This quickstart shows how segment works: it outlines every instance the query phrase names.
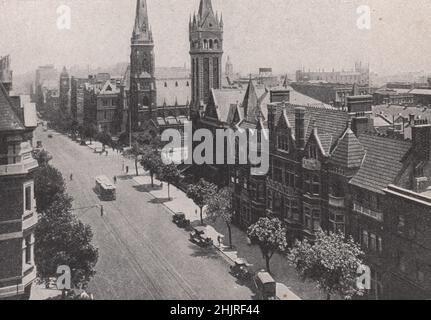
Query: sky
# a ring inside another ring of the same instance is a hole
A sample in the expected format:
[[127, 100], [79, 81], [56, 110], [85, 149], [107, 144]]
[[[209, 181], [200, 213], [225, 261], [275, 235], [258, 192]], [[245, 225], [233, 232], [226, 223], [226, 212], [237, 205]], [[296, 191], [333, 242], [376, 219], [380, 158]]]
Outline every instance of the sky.
[[[224, 25], [224, 61], [229, 55], [234, 65], [234, 69], [245, 74], [257, 71], [258, 67], [272, 67], [276, 73], [293, 72], [298, 69], [351, 69], [357, 60], [370, 63], [371, 69], [380, 74], [391, 74], [410, 71], [431, 71], [431, 1], [426, 0], [212, 0], [214, 10], [223, 13]], [[96, 67], [107, 66], [130, 60], [130, 39], [134, 22], [136, 0], [0, 0], [0, 56], [10, 54], [14, 72], [18, 74], [34, 70], [40, 65], [53, 64], [59, 67], [77, 65]], [[147, 0], [155, 44], [156, 65], [164, 67], [190, 65], [188, 35], [189, 14], [198, 10], [199, 0]], [[71, 30], [60, 30], [57, 26], [57, 8], [64, 4], [71, 8]], [[368, 5], [371, 10], [371, 29], [359, 29], [357, 23], [360, 16], [356, 9], [362, 5]]]

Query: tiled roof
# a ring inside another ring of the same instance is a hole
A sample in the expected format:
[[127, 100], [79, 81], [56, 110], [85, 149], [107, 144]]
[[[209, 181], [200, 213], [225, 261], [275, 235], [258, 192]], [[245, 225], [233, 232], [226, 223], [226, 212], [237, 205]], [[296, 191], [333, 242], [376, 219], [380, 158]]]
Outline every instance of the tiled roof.
[[403, 166], [403, 159], [412, 146], [411, 141], [390, 138], [382, 136], [363, 134], [358, 137], [358, 139], [365, 149], [365, 157], [361, 167], [355, 176], [351, 179], [350, 184], [367, 189], [371, 191], [379, 193], [390, 184], [396, 183], [397, 176], [401, 173]]
[[15, 112], [9, 99], [6, 90], [0, 82], [0, 131], [8, 131], [23, 130], [25, 129], [21, 121]]
[[411, 107], [407, 107], [396, 105], [377, 105], [372, 107], [374, 117], [380, 116], [381, 117], [392, 123], [393, 119], [397, 119], [401, 115], [404, 119], [409, 119], [409, 115], [411, 114], [415, 116], [415, 118], [421, 117], [422, 119], [426, 119], [431, 120], [431, 109], [425, 108]]
[[191, 98], [191, 90], [190, 81], [187, 79], [177, 80], [156, 80], [157, 92], [157, 106], [160, 107], [165, 105], [168, 106], [185, 106], [190, 104]]
[[350, 128], [348, 128], [343, 135], [339, 140], [334, 150], [331, 155], [331, 162], [336, 165], [346, 168], [350, 169], [355, 168], [359, 168], [364, 158], [365, 152], [364, 148], [358, 139]]
[[319, 139], [326, 154], [329, 154], [330, 149], [338, 140], [346, 129], [348, 120], [348, 115], [346, 112], [332, 108], [329, 109], [324, 107], [314, 106], [301, 106], [289, 104], [285, 106], [281, 105], [277, 105], [274, 121], [277, 124], [283, 112], [283, 108], [293, 133], [294, 136], [295, 132], [295, 107], [301, 107], [305, 108], [305, 120], [306, 140], [309, 139], [315, 126]]

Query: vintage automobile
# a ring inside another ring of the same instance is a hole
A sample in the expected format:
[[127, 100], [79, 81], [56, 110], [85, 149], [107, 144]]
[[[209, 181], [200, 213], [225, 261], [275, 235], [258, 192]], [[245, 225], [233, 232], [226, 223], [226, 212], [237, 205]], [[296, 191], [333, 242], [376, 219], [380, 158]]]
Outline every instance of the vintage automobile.
[[50, 134], [49, 133], [48, 138], [53, 138], [53, 136], [54, 135]]
[[230, 268], [231, 274], [235, 276], [237, 278], [242, 281], [247, 281], [251, 280], [253, 275], [251, 269], [250, 271], [251, 264], [249, 264], [244, 260], [239, 258], [235, 260], [234, 264]]
[[183, 228], [187, 228], [189, 225], [190, 227], [190, 220], [186, 219], [186, 217], [184, 213], [180, 212], [176, 213], [175, 213], [173, 217], [173, 223], [175, 223], [178, 227]]
[[204, 227], [195, 227], [191, 233], [190, 234], [190, 241], [202, 247], [208, 247], [212, 245], [213, 243], [212, 239], [206, 235], [206, 228]]
[[276, 289], [276, 283], [275, 281], [269, 273], [264, 271], [261, 271], [257, 272], [254, 278], [254, 282], [256, 287], [258, 300], [277, 300]]

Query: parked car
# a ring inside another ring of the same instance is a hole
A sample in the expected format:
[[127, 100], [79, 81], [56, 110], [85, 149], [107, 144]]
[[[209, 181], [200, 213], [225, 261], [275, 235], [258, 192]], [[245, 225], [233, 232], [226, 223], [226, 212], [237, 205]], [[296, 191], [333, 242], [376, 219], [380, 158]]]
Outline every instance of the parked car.
[[206, 231], [206, 227], [195, 227], [191, 233], [190, 234], [190, 241], [191, 241], [196, 244], [203, 247], [208, 247], [214, 244], [211, 238], [207, 236]]
[[233, 275], [240, 280], [244, 281], [248, 281], [252, 279], [253, 274], [250, 268], [252, 265], [247, 263], [245, 260], [238, 258], [230, 268], [231, 274]]
[[52, 134], [48, 134], [48, 138], [53, 138], [53, 135]]
[[187, 228], [189, 225], [190, 227], [190, 220], [186, 219], [186, 217], [184, 213], [180, 212], [176, 213], [175, 213], [173, 217], [173, 223], [175, 223], [178, 227], [183, 228]]

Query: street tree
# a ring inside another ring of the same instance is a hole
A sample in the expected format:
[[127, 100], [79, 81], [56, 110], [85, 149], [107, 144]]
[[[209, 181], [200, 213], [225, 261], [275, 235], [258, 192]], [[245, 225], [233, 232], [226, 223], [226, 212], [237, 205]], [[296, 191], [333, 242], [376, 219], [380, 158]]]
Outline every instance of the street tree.
[[232, 194], [230, 189], [226, 187], [213, 194], [209, 195], [206, 201], [207, 206], [206, 209], [207, 216], [214, 219], [221, 218], [225, 222], [228, 229], [229, 239], [229, 247], [232, 248], [232, 234], [231, 225], [233, 217], [232, 198]]
[[[187, 197], [191, 199], [200, 209], [200, 216], [201, 224], [204, 225], [203, 218], [203, 208], [207, 203], [208, 200], [216, 194], [217, 190], [217, 186], [201, 178], [198, 183], [189, 185], [187, 189]], [[214, 206], [217, 204], [214, 198]], [[213, 213], [215, 212], [210, 212]]]
[[158, 174], [161, 169], [163, 165], [163, 163], [159, 154], [155, 151], [149, 147], [145, 147], [142, 151], [141, 162], [140, 162], [144, 169], [150, 173], [151, 181], [151, 186], [154, 187], [154, 176]]
[[280, 220], [276, 218], [271, 218], [265, 217], [259, 219], [255, 224], [251, 225], [248, 229], [247, 234], [252, 244], [255, 244], [259, 246], [266, 263], [266, 268], [269, 273], [270, 271], [270, 261], [273, 255], [277, 252], [284, 253], [287, 247], [286, 230], [283, 226]]
[[180, 173], [175, 164], [174, 165], [173, 163], [168, 165], [164, 164], [161, 167], [158, 173], [158, 177], [160, 181], [166, 182], [168, 185], [168, 197], [169, 201], [171, 199], [170, 194], [170, 186], [171, 184], [175, 184], [179, 181], [180, 177]]
[[364, 255], [359, 245], [355, 243], [352, 237], [345, 238], [345, 236], [342, 232], [332, 233], [326, 233], [320, 230], [316, 235], [315, 243], [311, 243], [307, 240], [297, 241], [288, 255], [288, 259], [303, 279], [308, 279], [316, 281], [320, 289], [326, 293], [328, 301], [332, 295], [339, 294], [348, 299], [356, 295], [362, 295], [363, 293], [356, 283], [358, 269], [363, 263], [361, 259]]
[[52, 160], [52, 156], [45, 150], [38, 150], [33, 153], [33, 156], [38, 162], [39, 167], [43, 167], [47, 166], [50, 160]]
[[96, 139], [100, 142], [102, 143], [104, 149], [105, 146], [112, 146], [112, 138], [110, 134], [106, 132], [100, 132], [96, 135]]
[[37, 204], [37, 212], [41, 213], [42, 212], [49, 208], [52, 203], [56, 200], [56, 198], [65, 193], [65, 183], [62, 174], [57, 169], [52, 166], [48, 164], [44, 166], [39, 167], [35, 174], [34, 179], [34, 191]]
[[38, 277], [46, 283], [53, 277], [57, 276], [57, 268], [60, 266], [68, 266], [71, 271], [71, 282], [73, 288], [85, 288], [90, 280], [95, 274], [95, 268], [98, 258], [98, 249], [92, 245], [93, 234], [90, 226], [84, 224], [71, 213], [71, 204], [70, 197], [64, 194], [56, 198], [52, 204], [42, 212], [35, 233], [35, 262], [37, 266]]
[[126, 158], [133, 160], [135, 165], [136, 176], [140, 175], [139, 174], [138, 168], [139, 160], [142, 154], [143, 154], [143, 150], [142, 146], [140, 146], [138, 142], [134, 141], [136, 142], [132, 143], [132, 147], [125, 150], [123, 154]]
[[89, 139], [90, 139], [90, 143], [91, 145], [92, 141], [96, 136], [98, 132], [98, 128], [97, 127], [94, 123], [89, 123], [91, 124], [86, 125], [83, 132], [85, 137]]

